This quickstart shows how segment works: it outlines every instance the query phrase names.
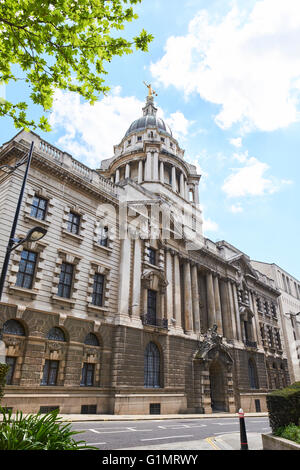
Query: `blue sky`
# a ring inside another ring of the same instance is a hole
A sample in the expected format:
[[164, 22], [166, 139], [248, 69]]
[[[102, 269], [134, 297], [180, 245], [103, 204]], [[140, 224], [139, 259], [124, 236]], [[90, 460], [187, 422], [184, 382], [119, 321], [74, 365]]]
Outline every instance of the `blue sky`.
[[[160, 115], [166, 119], [175, 133], [188, 161], [197, 165], [201, 173], [200, 196], [205, 222], [205, 235], [215, 241], [223, 238], [249, 255], [252, 259], [275, 263], [300, 279], [298, 248], [299, 235], [299, 145], [300, 125], [299, 121], [300, 63], [300, 0], [235, 0], [144, 0], [136, 9], [140, 19], [126, 26], [125, 32], [130, 38], [144, 28], [155, 36], [148, 54], [138, 53], [115, 59], [109, 64], [107, 82], [112, 88], [111, 93], [92, 107], [75, 96], [57, 91], [50, 119], [53, 130], [49, 133], [38, 133], [45, 139], [92, 167], [100, 167], [100, 160], [113, 156], [113, 145], [118, 144], [132, 121], [140, 116], [147, 91], [142, 81], [151, 82], [158, 95], [156, 99]], [[0, 123], [0, 143], [10, 140], [17, 131], [9, 119], [1, 118]], [[19, 101], [29, 94], [23, 85], [7, 85], [5, 92], [8, 99]], [[34, 117], [41, 114], [40, 110], [32, 106], [30, 111]]]

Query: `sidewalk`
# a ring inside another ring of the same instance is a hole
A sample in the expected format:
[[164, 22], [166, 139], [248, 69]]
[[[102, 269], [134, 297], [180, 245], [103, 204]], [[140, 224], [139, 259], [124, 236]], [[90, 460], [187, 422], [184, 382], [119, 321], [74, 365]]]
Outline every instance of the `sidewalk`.
[[[236, 432], [237, 433], [230, 433], [214, 437], [210, 437], [205, 439], [181, 442], [154, 445], [131, 448], [123, 448], [117, 450], [148, 450], [146, 451], [155, 450], [208, 450], [212, 451], [219, 450], [240, 450], [240, 433]], [[263, 450], [261, 433], [250, 433], [247, 434], [248, 444], [248, 450]]]
[[[108, 421], [128, 421], [151, 420], [160, 420], [183, 419], [201, 419], [216, 418], [214, 419], [223, 418], [237, 418], [239, 413], [214, 413], [212, 414], [178, 414], [156, 415], [111, 415], [107, 414], [103, 415], [97, 414], [88, 415], [82, 414], [60, 414], [59, 416], [65, 421], [71, 422]], [[268, 413], [264, 412], [265, 413], [245, 413], [245, 417], [268, 417]]]

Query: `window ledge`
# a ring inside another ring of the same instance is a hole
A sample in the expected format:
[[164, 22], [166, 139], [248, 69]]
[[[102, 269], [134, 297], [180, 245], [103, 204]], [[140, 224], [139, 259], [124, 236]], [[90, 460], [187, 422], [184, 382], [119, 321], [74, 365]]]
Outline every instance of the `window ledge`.
[[66, 236], [72, 238], [77, 241], [81, 241], [80, 242], [85, 238], [81, 235], [78, 235], [71, 232], [66, 231], [68, 230], [63, 229], [62, 232], [63, 237]]
[[107, 314], [109, 313], [109, 309], [106, 307], [97, 306], [90, 303], [87, 306], [88, 310], [90, 310], [98, 312], [105, 314]]
[[52, 295], [51, 299], [52, 299], [53, 302], [59, 303], [66, 304], [72, 307], [75, 305], [75, 300], [73, 299], [61, 297], [57, 295]]
[[98, 249], [102, 250], [107, 253], [112, 253], [113, 250], [111, 248], [103, 246], [95, 242], [94, 243], [94, 247]]
[[32, 298], [35, 298], [38, 292], [38, 290], [34, 289], [28, 289], [16, 286], [9, 286], [9, 291], [13, 291], [13, 293], [22, 294], [29, 296]]
[[48, 222], [45, 220], [36, 218], [27, 214], [24, 214], [24, 219], [27, 221], [36, 223], [43, 226], [48, 227], [50, 226], [50, 222]]
[[155, 269], [159, 271], [163, 271], [163, 269], [157, 265], [154, 265], [148, 262], [149, 261], [144, 261], [144, 265], [145, 265], [153, 269]]

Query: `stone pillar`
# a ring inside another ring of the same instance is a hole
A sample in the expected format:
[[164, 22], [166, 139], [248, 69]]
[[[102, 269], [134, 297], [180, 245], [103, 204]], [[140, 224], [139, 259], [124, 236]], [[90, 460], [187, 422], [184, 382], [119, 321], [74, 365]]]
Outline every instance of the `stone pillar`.
[[174, 299], [175, 303], [174, 307], [176, 323], [176, 327], [182, 328], [181, 319], [181, 286], [180, 273], [179, 256], [176, 254], [174, 257], [174, 294], [175, 292]]
[[213, 325], [216, 324], [215, 306], [214, 291], [213, 282], [213, 278], [212, 273], [209, 272], [206, 277], [207, 287], [207, 300], [208, 320], [208, 328], [212, 328]]
[[163, 185], [165, 181], [164, 180], [164, 162], [161, 161], [160, 164], [160, 181]]
[[214, 276], [214, 290], [215, 306], [216, 324], [218, 328], [218, 334], [223, 335], [222, 315], [221, 310], [221, 305], [219, 287], [219, 281], [218, 276]]
[[138, 184], [142, 183], [143, 179], [143, 160], [141, 160], [139, 161], [138, 170]]
[[[173, 261], [172, 256], [170, 252], [166, 252], [166, 279], [168, 283], [166, 290], [167, 302], [167, 318], [169, 322], [173, 317], [175, 320], [175, 314], [173, 306], [173, 265], [172, 267]], [[171, 325], [172, 327], [172, 322]]]
[[119, 315], [127, 317], [129, 308], [129, 298], [130, 278], [129, 274], [130, 270], [131, 256], [131, 240], [127, 237], [121, 240], [121, 256], [119, 274], [119, 306], [118, 311], [119, 309]]
[[184, 175], [181, 171], [180, 178], [180, 194], [184, 199], [185, 195], [185, 190], [184, 179]]
[[235, 314], [236, 325], [237, 331], [237, 339], [242, 342], [241, 322], [240, 319], [240, 315], [238, 302], [237, 289], [236, 284], [232, 284], [233, 295], [233, 299]]
[[172, 166], [172, 189], [175, 193], [177, 191], [177, 187], [176, 174], [176, 170], [175, 166]]
[[221, 304], [222, 318], [223, 332], [223, 336], [227, 339], [232, 339], [233, 337], [232, 327], [231, 320], [231, 308], [229, 296], [229, 288], [231, 288], [230, 283], [228, 286], [228, 282], [220, 280], [219, 282], [220, 294]]
[[195, 184], [194, 187], [194, 200], [195, 204], [199, 205], [199, 184]]
[[193, 265], [191, 271], [192, 289], [192, 293], [193, 315], [193, 320], [194, 332], [200, 332], [200, 301], [199, 297], [198, 276], [198, 270], [196, 265]]
[[116, 171], [115, 178], [115, 182], [116, 184], [119, 183], [120, 179], [120, 171], [118, 168]]
[[193, 324], [192, 317], [193, 313], [192, 306], [192, 300], [191, 279], [191, 275], [190, 264], [187, 260], [184, 264], [184, 310], [185, 328], [185, 333], [190, 334], [192, 333], [193, 329]]
[[128, 162], [125, 167], [125, 178], [130, 178], [130, 165]]
[[253, 297], [253, 296], [252, 292], [249, 292], [249, 296], [250, 304], [251, 309], [254, 315], [252, 318], [252, 329], [254, 340], [257, 344], [258, 342], [258, 337], [259, 339], [258, 331], [257, 318], [256, 311], [255, 306], [256, 308], [256, 303]]
[[152, 173], [151, 169], [152, 165], [152, 156], [151, 152], [147, 152], [147, 156], [145, 166], [145, 180], [147, 181], [151, 181], [152, 177]]
[[158, 181], [159, 177], [158, 168], [158, 152], [156, 152], [154, 153], [153, 162], [153, 179], [154, 181]]
[[189, 183], [185, 182], [185, 197], [188, 202], [189, 200], [189, 189], [188, 184]]
[[142, 253], [141, 240], [138, 238], [134, 240], [134, 246], [133, 269], [133, 277], [132, 300], [132, 316], [140, 319], [140, 314], [141, 292], [141, 285], [142, 263]]

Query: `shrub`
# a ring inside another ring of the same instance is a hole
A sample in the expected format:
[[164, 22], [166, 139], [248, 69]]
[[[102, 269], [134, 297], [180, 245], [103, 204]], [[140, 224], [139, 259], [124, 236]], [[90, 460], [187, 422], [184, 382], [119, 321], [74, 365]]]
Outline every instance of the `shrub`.
[[4, 395], [4, 389], [6, 381], [6, 376], [9, 369], [9, 367], [7, 364], [1, 363], [0, 364], [0, 402]]
[[298, 425], [300, 422], [300, 382], [296, 382], [290, 386], [281, 390], [276, 390], [272, 392], [267, 395], [267, 405], [269, 413], [270, 425], [274, 434], [278, 428], [286, 427], [291, 424]]
[[299, 444], [300, 444], [300, 426], [297, 426], [293, 424], [290, 424], [289, 426], [283, 427], [277, 429], [274, 434], [277, 436], [293, 441]]
[[86, 445], [85, 441], [76, 441], [72, 437], [80, 432], [70, 430], [71, 424], [62, 424], [58, 416], [58, 409], [41, 416], [41, 413], [23, 416], [22, 412], [17, 412], [15, 417], [13, 418], [11, 410], [7, 411], [0, 407], [0, 411], [3, 416], [3, 420], [0, 424], [0, 450], [69, 450], [96, 449]]

